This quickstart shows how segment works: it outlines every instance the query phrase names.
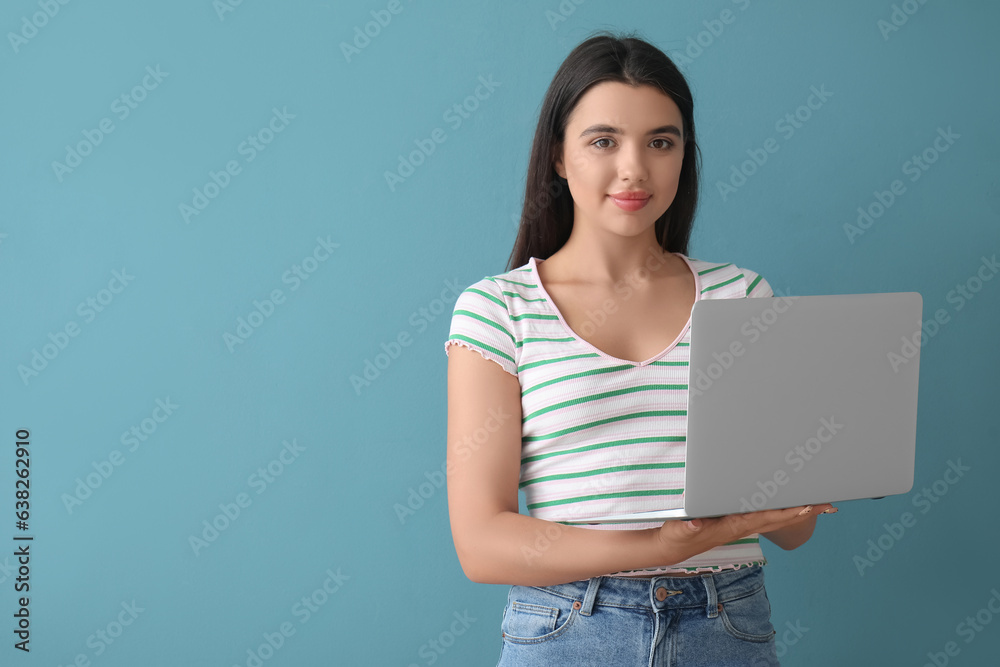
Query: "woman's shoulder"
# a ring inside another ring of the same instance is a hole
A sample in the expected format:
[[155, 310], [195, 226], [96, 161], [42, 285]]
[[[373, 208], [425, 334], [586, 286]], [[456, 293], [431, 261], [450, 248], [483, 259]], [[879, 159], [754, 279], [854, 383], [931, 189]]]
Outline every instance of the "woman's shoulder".
[[487, 294], [504, 301], [509, 301], [507, 297], [514, 296], [524, 297], [533, 290], [537, 290], [539, 286], [530, 262], [522, 266], [502, 273], [485, 276], [466, 287], [464, 291], [482, 294]]
[[734, 298], [768, 296], [772, 296], [771, 288], [765, 279], [756, 271], [733, 262], [713, 261], [685, 256], [698, 278], [702, 298]]
[[478, 351], [483, 356], [498, 363], [507, 372], [516, 376], [518, 372], [518, 359], [520, 355], [521, 319], [533, 316], [528, 314], [539, 300], [534, 292], [537, 287], [530, 270], [520, 267], [514, 270], [490, 276], [485, 276], [467, 287], [457, 296], [454, 309], [448, 338], [445, 343], [446, 353], [451, 344], [460, 344]]

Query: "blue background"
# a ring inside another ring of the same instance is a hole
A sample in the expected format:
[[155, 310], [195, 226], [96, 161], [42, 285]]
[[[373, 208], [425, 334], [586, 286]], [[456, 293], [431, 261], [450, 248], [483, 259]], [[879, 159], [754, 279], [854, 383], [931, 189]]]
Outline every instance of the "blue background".
[[[1000, 248], [997, 6], [979, 2], [881, 2], [425, 2], [403, 0], [396, 15], [382, 2], [243, 2], [222, 12], [209, 0], [160, 3], [15, 1], [0, 8], [3, 158], [0, 164], [0, 305], [3, 314], [0, 437], [0, 664], [123, 665], [249, 665], [267, 633], [294, 628], [263, 665], [493, 665], [500, 651], [500, 617], [508, 588], [468, 582], [453, 551], [441, 478], [446, 439], [446, 340], [455, 293], [485, 276], [504, 272], [517, 229], [531, 140], [544, 92], [564, 56], [596, 29], [635, 30], [677, 59], [692, 85], [703, 164], [702, 198], [689, 255], [753, 268], [786, 294], [920, 291], [926, 320], [943, 308], [949, 320], [925, 340], [921, 355], [916, 481], [912, 494], [843, 505], [802, 548], [788, 553], [764, 542], [779, 654], [786, 665], [923, 664], [955, 641], [954, 664], [985, 665], [1000, 652], [1000, 617], [969, 636], [958, 625], [1000, 599], [995, 501], [1000, 280], [987, 281], [958, 307], [954, 296]], [[19, 427], [31, 432], [31, 653], [14, 650], [14, 439]], [[844, 230], [898, 178], [906, 189], [860, 236]], [[391, 188], [385, 177], [438, 127], [446, 139]], [[806, 103], [813, 85], [831, 94], [791, 136], [776, 124]], [[180, 212], [232, 159], [239, 168], [195, 216]], [[238, 345], [226, 340], [276, 289], [284, 300]], [[445, 112], [473, 95], [482, 77], [498, 85], [456, 126]], [[742, 164], [771, 137], [779, 147], [759, 169]], [[925, 151], [937, 160], [914, 182], [904, 164]], [[82, 142], [92, 150], [69, 172], [53, 166]], [[913, 500], [936, 482], [946, 492], [923, 514]], [[887, 551], [859, 573], [858, 561], [881, 536]], [[917, 518], [899, 539], [883, 537], [907, 510]], [[754, 172], [732, 193], [719, 193], [736, 168]], [[950, 460], [970, 468], [953, 484], [941, 482]], [[145, 440], [131, 451], [121, 435], [146, 424]], [[198, 549], [191, 543], [213, 522], [224, 528]], [[934, 139], [949, 128], [958, 138], [935, 156]], [[248, 161], [247, 137], [260, 134], [261, 149]], [[371, 34], [353, 54], [343, 51], [367, 27]], [[77, 307], [88, 299], [104, 299], [100, 313]], [[114, 129], [87, 145], [104, 118]], [[58, 331], [79, 327], [57, 350]], [[164, 420], [157, 399], [177, 406]], [[112, 277], [123, 270], [132, 277], [124, 287]]]

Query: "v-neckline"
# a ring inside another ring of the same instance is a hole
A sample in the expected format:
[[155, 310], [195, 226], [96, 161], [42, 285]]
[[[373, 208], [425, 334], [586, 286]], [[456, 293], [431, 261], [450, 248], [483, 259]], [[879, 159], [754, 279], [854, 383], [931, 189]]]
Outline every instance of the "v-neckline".
[[[579, 342], [602, 357], [617, 362], [635, 367], [644, 367], [668, 354], [683, 338], [691, 326], [691, 318], [690, 313], [687, 321], [675, 339], [663, 350], [652, 357], [643, 361], [633, 361], [616, 357], [601, 350], [586, 340], [570, 327], [548, 292], [543, 283], [538, 270], [538, 264], [545, 261], [530, 256], [529, 264], [539, 289], [545, 298], [546, 303], [556, 315], [563, 328]], [[672, 254], [681, 258], [694, 277], [695, 293], [695, 302], [701, 299], [701, 288], [699, 276], [688, 258], [681, 253], [673, 252]]]

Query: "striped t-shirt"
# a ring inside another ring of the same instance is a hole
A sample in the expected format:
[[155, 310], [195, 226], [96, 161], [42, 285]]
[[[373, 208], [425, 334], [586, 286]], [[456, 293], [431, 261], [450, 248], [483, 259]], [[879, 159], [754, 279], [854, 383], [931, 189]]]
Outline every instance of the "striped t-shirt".
[[[524, 491], [528, 509], [532, 517], [558, 522], [573, 518], [678, 508], [684, 505], [690, 318], [676, 340], [658, 356], [642, 362], [627, 361], [607, 355], [572, 332], [538, 279], [536, 257], [524, 265], [503, 274], [484, 278], [465, 289], [456, 300], [445, 351], [454, 343], [470, 347], [518, 378], [521, 387], [522, 445], [519, 487]], [[769, 284], [753, 271], [726, 264], [705, 262], [676, 253], [694, 274], [697, 300], [774, 296]], [[609, 573], [621, 576], [717, 571], [767, 563], [756, 534], [709, 550], [673, 566]], [[583, 526], [592, 529], [641, 529], [657, 527], [663, 522], [594, 524]]]

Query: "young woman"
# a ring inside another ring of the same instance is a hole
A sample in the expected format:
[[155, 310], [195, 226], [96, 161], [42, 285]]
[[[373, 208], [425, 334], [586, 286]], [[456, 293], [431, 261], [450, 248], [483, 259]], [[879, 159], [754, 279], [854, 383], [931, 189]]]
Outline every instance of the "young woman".
[[[456, 301], [448, 341], [448, 501], [454, 543], [463, 571], [475, 582], [511, 585], [503, 617], [500, 665], [776, 665], [774, 634], [764, 582], [760, 534], [784, 549], [794, 549], [810, 539], [818, 512], [837, 511], [829, 505], [754, 512], [710, 519], [644, 524], [565, 525], [569, 518], [680, 507], [683, 501], [690, 312], [696, 299], [773, 296], [767, 281], [751, 270], [687, 257], [687, 246], [697, 202], [698, 168], [692, 97], [686, 81], [666, 55], [643, 40], [601, 32], [574, 48], [555, 75], [543, 103], [531, 153], [520, 229], [506, 273], [484, 278], [465, 290]], [[531, 517], [518, 513], [518, 488], [524, 489]]]

